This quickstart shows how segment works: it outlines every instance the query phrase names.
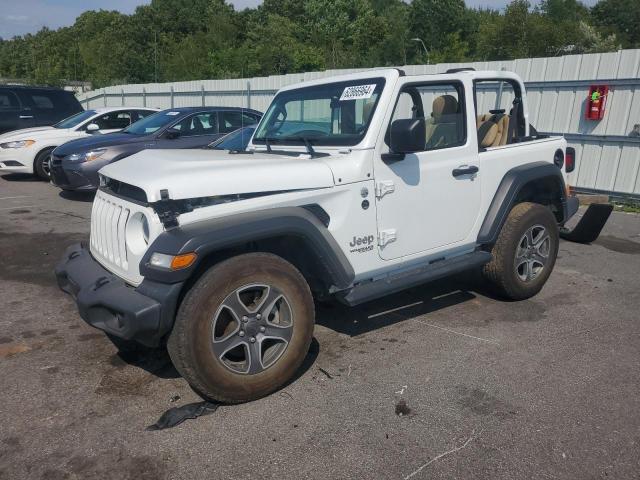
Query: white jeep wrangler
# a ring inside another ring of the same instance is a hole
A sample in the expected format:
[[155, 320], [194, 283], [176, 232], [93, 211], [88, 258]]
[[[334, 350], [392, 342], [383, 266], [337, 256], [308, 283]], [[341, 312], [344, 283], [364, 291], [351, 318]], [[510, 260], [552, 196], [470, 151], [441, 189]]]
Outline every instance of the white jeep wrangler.
[[505, 298], [525, 299], [539, 292], [554, 268], [559, 241], [559, 229], [578, 209], [578, 199], [568, 196], [564, 175], [574, 167], [575, 154], [562, 137], [539, 136], [529, 124], [525, 86], [515, 73], [461, 69], [435, 75], [407, 76], [399, 69], [383, 69], [307, 82], [279, 90], [245, 151], [145, 151], [101, 169], [101, 185], [93, 204], [90, 245], [72, 245], [55, 271], [61, 288], [75, 297], [83, 320], [111, 335], [155, 347], [166, 342], [175, 367], [201, 395], [222, 402], [243, 402], [269, 394], [291, 379], [307, 354], [314, 328], [314, 298], [332, 297], [351, 306], [472, 268], [482, 268], [485, 276]]

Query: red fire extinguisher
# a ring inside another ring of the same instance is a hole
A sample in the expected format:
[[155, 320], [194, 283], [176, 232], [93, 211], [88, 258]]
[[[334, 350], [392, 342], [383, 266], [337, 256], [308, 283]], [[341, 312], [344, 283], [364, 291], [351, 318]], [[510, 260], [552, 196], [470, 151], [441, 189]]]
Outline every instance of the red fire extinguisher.
[[609, 89], [608, 85], [591, 85], [589, 91], [589, 95], [587, 101], [587, 106], [585, 114], [587, 120], [600, 120], [604, 117], [606, 101]]

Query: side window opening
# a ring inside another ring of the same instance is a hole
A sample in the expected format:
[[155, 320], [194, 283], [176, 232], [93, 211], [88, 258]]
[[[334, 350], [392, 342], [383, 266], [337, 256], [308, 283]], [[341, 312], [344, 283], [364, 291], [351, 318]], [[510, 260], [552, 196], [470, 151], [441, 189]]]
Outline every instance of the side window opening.
[[206, 135], [211, 135], [217, 133], [217, 116], [216, 112], [207, 113], [202, 113], [190, 116], [174, 125], [172, 128], [181, 132], [181, 137], [186, 137]]
[[37, 109], [44, 110], [52, 110], [55, 108], [52, 99], [48, 96], [44, 95], [32, 94], [31, 97], [34, 104]]
[[17, 98], [13, 93], [9, 91], [0, 92], [0, 110], [15, 110], [19, 108], [19, 102]]
[[133, 112], [134, 116], [133, 120], [132, 118], [132, 123], [142, 119], [154, 113], [156, 113], [152, 111], [141, 110], [137, 110]]
[[124, 111], [114, 111], [106, 114], [96, 119], [92, 122], [98, 125], [101, 130], [116, 130], [123, 129], [127, 127], [131, 124], [131, 116], [130, 112]]
[[[521, 91], [517, 83], [507, 80], [499, 79], [495, 80], [484, 80], [476, 81], [475, 88], [476, 122], [478, 134], [479, 149], [506, 145], [519, 142], [524, 138], [526, 129], [525, 125]], [[531, 128], [531, 132], [535, 132], [535, 129]]]
[[239, 111], [223, 111], [221, 113], [222, 123], [220, 127], [220, 133], [229, 133], [238, 129], [244, 127], [257, 123], [257, 120], [254, 115]]
[[[426, 142], [424, 151], [455, 147], [463, 145], [466, 141], [466, 131], [463, 86], [456, 83], [449, 84], [439, 84], [411, 85], [404, 88], [400, 93], [390, 122], [400, 119], [409, 119], [424, 118], [426, 125]], [[385, 137], [385, 144], [390, 145], [389, 128]]]

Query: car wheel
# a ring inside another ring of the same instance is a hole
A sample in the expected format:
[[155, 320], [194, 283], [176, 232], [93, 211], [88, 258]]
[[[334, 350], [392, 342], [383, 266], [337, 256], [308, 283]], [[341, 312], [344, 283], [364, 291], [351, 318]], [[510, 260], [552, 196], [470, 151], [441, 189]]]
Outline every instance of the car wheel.
[[307, 355], [312, 338], [315, 319], [313, 298], [304, 277], [292, 264], [275, 255], [264, 253], [251, 253], [233, 257], [210, 268], [188, 292], [179, 308], [174, 327], [168, 339], [168, 350], [176, 369], [202, 395], [212, 400], [227, 403], [237, 403], [254, 400], [269, 394], [291, 380]]
[[40, 178], [44, 180], [49, 181], [51, 177], [49, 161], [52, 153], [54, 149], [52, 148], [50, 149], [46, 149], [38, 153], [34, 161], [34, 173]]
[[559, 232], [555, 217], [550, 210], [542, 205], [527, 202], [518, 204], [511, 210], [492, 250], [493, 260], [483, 267], [483, 276], [494, 285], [498, 294], [512, 300], [520, 300], [532, 297], [540, 291], [549, 277], [555, 264], [559, 245]]

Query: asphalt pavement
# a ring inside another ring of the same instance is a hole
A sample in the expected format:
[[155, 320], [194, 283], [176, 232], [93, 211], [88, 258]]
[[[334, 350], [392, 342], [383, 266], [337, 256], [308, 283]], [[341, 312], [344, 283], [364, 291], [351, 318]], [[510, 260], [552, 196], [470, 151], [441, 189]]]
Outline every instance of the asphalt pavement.
[[455, 479], [640, 479], [640, 215], [614, 212], [599, 240], [591, 246], [562, 242], [556, 267], [543, 291], [530, 301], [506, 302], [491, 297], [472, 275], [417, 288], [353, 309], [337, 305], [318, 306], [314, 343], [300, 375], [291, 384], [265, 399], [241, 405], [220, 407], [217, 411], [164, 431], [146, 431], [166, 410], [201, 400], [177, 374], [164, 350], [120, 352], [102, 333], [82, 323], [71, 298], [57, 289], [52, 269], [68, 244], [88, 238], [91, 195], [62, 195], [57, 188], [26, 176], [0, 176], [0, 479]]

